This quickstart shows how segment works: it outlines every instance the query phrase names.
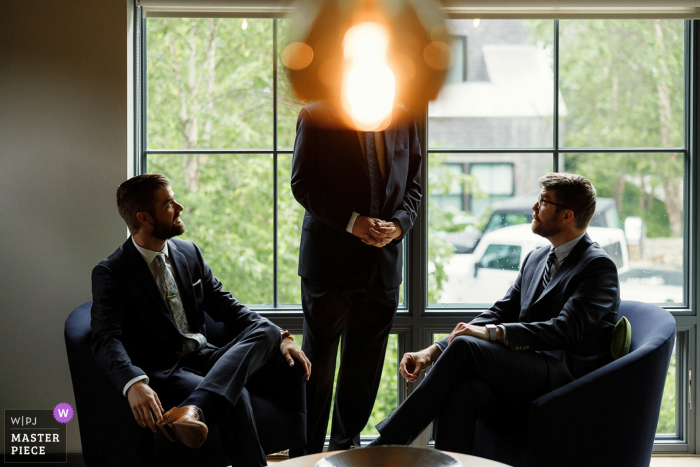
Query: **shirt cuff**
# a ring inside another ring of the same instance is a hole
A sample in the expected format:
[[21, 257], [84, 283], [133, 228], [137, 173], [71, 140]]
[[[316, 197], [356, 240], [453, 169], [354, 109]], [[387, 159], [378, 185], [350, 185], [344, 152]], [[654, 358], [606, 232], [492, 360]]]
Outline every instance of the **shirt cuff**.
[[509, 344], [506, 330], [505, 326], [499, 324], [497, 327], [500, 328], [503, 334], [503, 341], [506, 346], [510, 345]]
[[125, 385], [123, 389], [123, 395], [126, 397], [129, 388], [138, 381], [145, 380], [146, 385], [147, 384], [149, 383], [149, 379], [147, 375], [141, 375], [132, 379], [128, 382]]
[[357, 212], [353, 212], [350, 219], [348, 224], [347, 225], [346, 230], [347, 232], [352, 234], [354, 223], [356, 219], [359, 215]]

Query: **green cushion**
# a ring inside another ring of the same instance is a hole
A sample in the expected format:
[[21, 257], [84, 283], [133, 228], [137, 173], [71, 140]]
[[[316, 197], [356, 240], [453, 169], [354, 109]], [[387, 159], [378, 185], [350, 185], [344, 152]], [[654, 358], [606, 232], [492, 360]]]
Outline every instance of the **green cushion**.
[[613, 331], [610, 346], [610, 350], [613, 360], [620, 358], [628, 354], [630, 350], [631, 340], [631, 326], [627, 318], [623, 316], [616, 325]]

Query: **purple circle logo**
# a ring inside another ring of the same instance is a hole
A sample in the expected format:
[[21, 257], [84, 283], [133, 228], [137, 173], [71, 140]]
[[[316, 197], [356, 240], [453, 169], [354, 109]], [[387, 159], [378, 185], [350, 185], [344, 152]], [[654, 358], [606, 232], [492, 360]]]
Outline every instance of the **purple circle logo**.
[[57, 404], [53, 411], [53, 415], [56, 421], [60, 423], [68, 423], [73, 417], [74, 411], [70, 404], [62, 402], [62, 403]]

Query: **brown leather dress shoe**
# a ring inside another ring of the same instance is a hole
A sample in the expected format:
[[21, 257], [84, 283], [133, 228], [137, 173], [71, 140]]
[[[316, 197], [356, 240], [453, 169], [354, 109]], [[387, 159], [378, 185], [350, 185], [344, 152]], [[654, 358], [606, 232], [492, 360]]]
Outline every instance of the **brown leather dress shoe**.
[[188, 447], [195, 449], [200, 447], [206, 440], [208, 432], [208, 427], [204, 422], [204, 418], [202, 410], [196, 406], [191, 405], [182, 407], [175, 407], [166, 412], [163, 416], [163, 421], [156, 424], [160, 430], [169, 440], [174, 442], [178, 440]]

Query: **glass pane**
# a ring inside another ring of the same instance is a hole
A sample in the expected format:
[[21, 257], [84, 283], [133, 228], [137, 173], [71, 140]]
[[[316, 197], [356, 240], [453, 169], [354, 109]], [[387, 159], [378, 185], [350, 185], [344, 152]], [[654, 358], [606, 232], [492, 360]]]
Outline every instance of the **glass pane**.
[[[361, 433], [361, 435], [375, 436], [379, 435], [375, 427], [379, 422], [383, 420], [397, 408], [398, 404], [398, 334], [390, 334], [388, 339], [387, 350], [385, 356], [382, 375], [376, 400], [369, 421]], [[335, 390], [340, 364], [340, 345], [336, 360], [336, 366], [333, 387], [333, 401], [331, 407], [334, 407]], [[332, 419], [332, 408], [327, 429], [327, 436], [330, 436]]]
[[663, 393], [660, 414], [658, 423], [656, 433], [673, 434], [677, 434], [676, 419], [676, 400], [677, 388], [676, 384], [677, 364], [676, 344], [673, 349]]
[[298, 100], [294, 94], [288, 79], [285, 68], [281, 60], [282, 52], [288, 43], [287, 34], [290, 21], [281, 19], [277, 21], [278, 27], [278, 45], [277, 58], [278, 80], [278, 118], [277, 122], [278, 126], [278, 140], [277, 144], [279, 149], [289, 149], [293, 148], [296, 134], [296, 123], [300, 110], [307, 104]]
[[177, 201], [185, 207], [182, 217], [187, 229], [182, 238], [196, 242], [215, 275], [227, 290], [243, 304], [273, 304], [273, 164], [271, 155], [196, 155], [151, 155], [148, 160], [148, 173], [161, 173], [170, 179]]
[[[506, 270], [484, 269], [478, 270], [475, 265], [485, 253], [475, 248], [486, 238], [486, 244], [512, 245], [508, 250], [521, 249], [529, 251], [536, 246], [516, 241], [521, 237], [519, 224], [529, 224], [532, 219], [532, 206], [537, 198], [539, 177], [552, 171], [552, 154], [441, 154], [429, 153], [428, 238], [428, 257], [429, 261], [428, 294], [429, 304], [491, 304], [502, 297], [515, 278], [511, 269], [515, 267], [516, 276], [521, 259], [519, 255]], [[504, 243], [494, 238], [514, 239], [516, 243]], [[460, 203], [445, 201], [460, 198]]]
[[380, 422], [390, 415], [398, 406], [398, 377], [399, 379], [398, 366], [399, 359], [398, 352], [398, 334], [390, 334], [389, 338], [383, 367], [383, 371], [377, 397], [369, 420], [361, 435], [379, 435], [375, 427]]
[[297, 202], [292, 193], [290, 184], [291, 176], [292, 154], [278, 154], [278, 161], [278, 295], [278, 303], [282, 305], [301, 304], [300, 278], [298, 274], [299, 249], [304, 212], [304, 208]]
[[437, 333], [433, 334], [433, 339], [432, 341], [433, 343], [438, 341], [450, 335], [450, 332], [445, 332], [447, 333]]
[[589, 179], [596, 188], [598, 196], [598, 207], [589, 229], [589, 236], [607, 249], [618, 265], [621, 298], [665, 305], [683, 303], [684, 299], [684, 223], [683, 198], [684, 156], [680, 154], [609, 154], [565, 154], [562, 170], [583, 175]]
[[491, 20], [449, 20], [448, 25], [454, 38], [455, 58], [446, 83], [436, 100], [429, 104], [429, 148], [486, 148], [553, 147], [553, 48], [539, 37], [549, 35], [549, 44], [553, 35], [553, 21]]
[[[560, 91], [563, 102], [560, 106], [560, 145], [570, 147], [683, 147], [684, 99], [684, 22], [680, 20], [577, 20], [560, 22]], [[541, 34], [540, 39], [547, 42], [547, 34]]]
[[149, 148], [187, 149], [198, 148], [271, 148], [273, 144], [273, 39], [271, 19], [242, 19], [150, 18], [147, 24], [147, 140]]

